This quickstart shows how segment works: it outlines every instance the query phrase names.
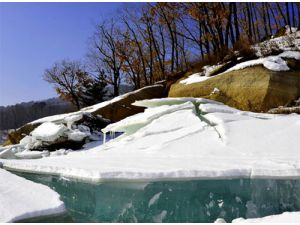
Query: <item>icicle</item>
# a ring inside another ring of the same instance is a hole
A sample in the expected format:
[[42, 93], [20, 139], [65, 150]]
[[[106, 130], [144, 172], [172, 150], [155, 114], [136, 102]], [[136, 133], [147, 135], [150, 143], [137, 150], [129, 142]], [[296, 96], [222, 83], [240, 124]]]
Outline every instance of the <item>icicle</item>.
[[112, 133], [112, 137], [114, 140], [115, 136], [115, 132], [114, 131], [110, 132]]
[[106, 132], [104, 132], [103, 135], [103, 144], [107, 143], [106, 142]]

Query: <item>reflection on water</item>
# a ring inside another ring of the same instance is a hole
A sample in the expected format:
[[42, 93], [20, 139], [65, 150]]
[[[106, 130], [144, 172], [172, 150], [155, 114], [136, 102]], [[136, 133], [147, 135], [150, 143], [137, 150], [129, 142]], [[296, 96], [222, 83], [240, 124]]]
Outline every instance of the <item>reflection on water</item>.
[[272, 214], [277, 214], [287, 211], [300, 211], [300, 180], [253, 180], [245, 179], [223, 180], [170, 181], [165, 182], [135, 183], [114, 182], [97, 184], [91, 184], [61, 179], [55, 176], [19, 173], [17, 174], [33, 181], [47, 185], [59, 193], [65, 203], [68, 210], [68, 214], [50, 219], [48, 218], [38, 218], [29, 221], [32, 222], [147, 222], [213, 222], [218, 218], [223, 218], [228, 222], [239, 217], [249, 218], [266, 216]]

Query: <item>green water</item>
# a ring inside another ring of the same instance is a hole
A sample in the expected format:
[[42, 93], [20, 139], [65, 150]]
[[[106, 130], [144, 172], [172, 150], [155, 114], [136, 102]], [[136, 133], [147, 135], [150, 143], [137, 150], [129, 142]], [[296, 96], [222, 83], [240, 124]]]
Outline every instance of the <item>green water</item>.
[[277, 214], [287, 211], [300, 211], [300, 180], [253, 180], [245, 179], [223, 180], [170, 181], [166, 182], [134, 183], [115, 182], [98, 184], [91, 184], [62, 179], [55, 176], [24, 174], [19, 173], [17, 174], [33, 181], [47, 185], [59, 193], [64, 201], [68, 211], [67, 214], [55, 217], [49, 217], [32, 219], [24, 222], [213, 222], [218, 218], [223, 218], [228, 222], [239, 217], [249, 218], [266, 216], [272, 214]]

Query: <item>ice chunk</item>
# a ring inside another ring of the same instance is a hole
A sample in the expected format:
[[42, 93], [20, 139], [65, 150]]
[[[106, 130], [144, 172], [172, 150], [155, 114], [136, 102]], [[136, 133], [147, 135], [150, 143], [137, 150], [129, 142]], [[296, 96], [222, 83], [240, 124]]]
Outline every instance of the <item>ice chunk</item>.
[[156, 223], [162, 223], [164, 219], [167, 215], [167, 211], [165, 210], [162, 211], [162, 212], [153, 217], [153, 221]]
[[49, 154], [49, 152], [47, 153], [48, 152], [34, 151], [23, 151], [18, 153], [17, 153], [14, 155], [18, 158], [23, 159], [35, 159], [42, 158], [44, 156]]
[[160, 196], [162, 193], [163, 192], [158, 192], [160, 193], [155, 194], [150, 200], [148, 204], [148, 208], [149, 208], [159, 200]]
[[90, 135], [90, 133], [84, 132], [79, 131], [81, 130], [75, 129], [77, 130], [72, 130], [68, 132], [68, 140], [70, 140], [78, 142], [84, 141], [83, 140]]
[[156, 119], [165, 114], [166, 114], [180, 110], [189, 109], [194, 108], [194, 105], [190, 102], [186, 102], [186, 103], [178, 105], [170, 105], [172, 106], [165, 105], [158, 107], [153, 108], [149, 108], [144, 111], [144, 113], [140, 113], [126, 118], [116, 123], [111, 124], [102, 130], [103, 133], [112, 132], [125, 132], [126, 134], [130, 134], [135, 132], [142, 127], [148, 124], [155, 119]]
[[63, 124], [57, 125], [51, 122], [48, 122], [44, 123], [39, 126], [32, 131], [31, 135], [34, 137], [38, 140], [50, 142], [52, 142], [59, 138], [67, 129]]
[[167, 97], [169, 98], [157, 99], [143, 100], [137, 101], [132, 104], [133, 105], [137, 106], [150, 108], [155, 107], [166, 105], [175, 105], [182, 104], [188, 102], [193, 102], [197, 104], [203, 104], [210, 103], [223, 105], [223, 103], [207, 99], [201, 98], [185, 97], [187, 98], [177, 98]]
[[13, 222], [29, 218], [49, 215], [62, 213], [66, 211], [65, 210], [64, 203], [60, 200], [59, 195], [48, 187], [40, 184], [35, 183], [10, 173], [0, 168], [0, 200], [1, 204], [0, 217], [0, 222]]
[[200, 104], [199, 108], [202, 113], [212, 113], [216, 112], [231, 113], [236, 113], [240, 111], [241, 110], [238, 110], [234, 108], [224, 105], [210, 104], [209, 104]]

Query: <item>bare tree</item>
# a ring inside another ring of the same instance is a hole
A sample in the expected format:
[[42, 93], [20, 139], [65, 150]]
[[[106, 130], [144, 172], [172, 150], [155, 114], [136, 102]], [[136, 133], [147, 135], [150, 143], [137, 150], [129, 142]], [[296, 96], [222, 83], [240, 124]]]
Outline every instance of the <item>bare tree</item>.
[[91, 82], [91, 79], [80, 63], [75, 61], [68, 61], [64, 60], [60, 63], [56, 63], [50, 68], [45, 70], [44, 79], [48, 82], [53, 85], [60, 97], [72, 103], [79, 109], [81, 108], [81, 103], [80, 96], [84, 93], [86, 85]]

